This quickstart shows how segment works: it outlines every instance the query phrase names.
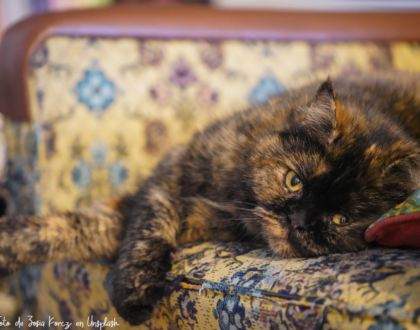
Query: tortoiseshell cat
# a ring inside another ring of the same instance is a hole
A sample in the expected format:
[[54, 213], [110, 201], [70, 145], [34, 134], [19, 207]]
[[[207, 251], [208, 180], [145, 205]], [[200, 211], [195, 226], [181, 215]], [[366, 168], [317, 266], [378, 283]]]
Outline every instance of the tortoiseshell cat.
[[250, 240], [267, 242], [272, 250], [285, 257], [308, 257], [361, 250], [367, 247], [363, 239], [364, 230], [380, 215], [403, 200], [420, 186], [420, 101], [412, 84], [405, 87], [395, 81], [369, 78], [356, 80], [336, 80], [335, 92], [329, 79], [319, 86], [309, 86], [271, 100], [264, 106], [251, 109], [216, 122], [194, 136], [189, 144], [180, 146], [168, 154], [135, 194], [125, 196], [119, 201], [73, 212], [41, 217], [27, 216], [2, 218], [0, 222], [0, 266], [7, 272], [27, 264], [66, 259], [93, 259], [101, 257], [116, 258], [112, 300], [119, 314], [132, 325], [140, 324], [149, 318], [163, 294], [165, 283], [165, 273], [170, 270], [174, 254], [182, 244], [204, 240]]

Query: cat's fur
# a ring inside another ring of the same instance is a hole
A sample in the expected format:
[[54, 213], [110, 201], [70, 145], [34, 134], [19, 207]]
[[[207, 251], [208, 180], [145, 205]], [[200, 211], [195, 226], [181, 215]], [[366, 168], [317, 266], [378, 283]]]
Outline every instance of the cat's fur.
[[[6, 217], [0, 220], [0, 266], [7, 271], [29, 264], [64, 259], [94, 259], [100, 257], [116, 258], [112, 301], [120, 315], [134, 325], [147, 320], [163, 294], [166, 272], [170, 270], [174, 254], [182, 244], [204, 240], [255, 240], [267, 242], [272, 250], [286, 257], [307, 257], [366, 249], [363, 234], [367, 226], [383, 213], [402, 201], [420, 185], [420, 101], [413, 86], [404, 87], [395, 81], [365, 78], [353, 81], [337, 80], [334, 91], [329, 80], [319, 86], [312, 85], [274, 99], [264, 105], [216, 122], [194, 136], [189, 144], [180, 146], [168, 154], [135, 194], [124, 196], [121, 200], [74, 212], [41, 217]], [[296, 172], [303, 186], [294, 192], [285, 182], [289, 171]], [[332, 221], [337, 213], [353, 221], [347, 225], [338, 225]]]

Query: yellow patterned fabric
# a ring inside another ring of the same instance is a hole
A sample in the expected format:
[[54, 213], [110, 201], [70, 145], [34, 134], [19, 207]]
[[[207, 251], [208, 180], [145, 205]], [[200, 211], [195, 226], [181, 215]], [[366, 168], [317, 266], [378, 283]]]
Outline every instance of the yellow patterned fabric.
[[[420, 251], [402, 253], [397, 250], [380, 250], [351, 254], [338, 254], [315, 259], [297, 259], [283, 260], [265, 249], [253, 245], [204, 243], [185, 247], [180, 254], [168, 277], [169, 282], [166, 295], [159, 310], [153, 319], [138, 329], [318, 329], [322, 328], [345, 329], [418, 329], [418, 313], [420, 306]], [[81, 320], [86, 326], [88, 321], [116, 320], [121, 328], [129, 328], [110, 305], [107, 294], [113, 274], [104, 266], [71, 262], [48, 264], [43, 270], [34, 266], [26, 273], [36, 279], [32, 285], [38, 288], [43, 307], [38, 318], [47, 321], [50, 315], [57, 315], [57, 319], [74, 324]]]
[[[264, 102], [270, 97], [317, 79], [368, 72], [393, 70], [420, 71], [420, 46], [416, 43], [335, 43], [214, 41], [117, 39], [53, 36], [35, 51], [31, 59], [28, 81], [32, 123], [7, 121], [5, 129], [9, 160], [8, 183], [13, 213], [43, 214], [56, 210], [69, 210], [90, 204], [95, 200], [133, 190], [151, 171], [165, 152], [175, 145], [188, 141], [192, 134], [213, 120]], [[311, 329], [414, 329], [420, 326], [420, 253], [415, 251], [375, 251], [310, 259], [281, 260], [263, 248], [250, 245], [204, 243], [183, 249], [168, 278], [169, 284], [161, 308], [153, 320], [143, 325], [141, 329]], [[53, 316], [56, 320], [71, 321], [74, 330], [78, 321], [86, 323], [89, 316], [94, 320], [117, 319], [120, 329], [129, 328], [110, 305], [106, 290], [112, 277], [108, 267], [89, 263], [64, 262], [23, 270], [13, 288], [19, 287], [26, 298], [26, 310], [34, 305], [33, 314], [40, 320]]]

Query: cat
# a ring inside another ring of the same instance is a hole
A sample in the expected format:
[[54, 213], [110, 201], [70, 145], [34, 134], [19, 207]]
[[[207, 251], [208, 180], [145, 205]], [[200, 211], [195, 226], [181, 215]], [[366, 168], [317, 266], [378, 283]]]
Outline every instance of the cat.
[[362, 238], [367, 226], [387, 210], [401, 202], [420, 186], [420, 100], [416, 96], [414, 85], [400, 83], [396, 80], [366, 77], [358, 79], [337, 79], [333, 84], [329, 79], [320, 84], [307, 86], [272, 99], [266, 104], [215, 122], [194, 136], [189, 144], [178, 146], [167, 155], [134, 194], [128, 194], [117, 200], [97, 204], [89, 208], [44, 216], [25, 216], [3, 217], [0, 221], [0, 266], [6, 273], [28, 264], [67, 259], [85, 260], [105, 257], [116, 260], [111, 301], [119, 314], [132, 325], [141, 324], [150, 318], [164, 291], [166, 274], [170, 269], [177, 250], [184, 244], [204, 240], [265, 242], [275, 252], [286, 258], [309, 257], [362, 250], [368, 247]]

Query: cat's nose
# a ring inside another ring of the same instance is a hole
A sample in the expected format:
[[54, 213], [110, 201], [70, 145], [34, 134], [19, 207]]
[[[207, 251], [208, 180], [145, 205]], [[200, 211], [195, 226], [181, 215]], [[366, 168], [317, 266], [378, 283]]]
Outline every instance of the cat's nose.
[[292, 227], [295, 229], [307, 229], [309, 226], [307, 219], [307, 215], [305, 211], [299, 211], [288, 215], [289, 220], [290, 219]]

